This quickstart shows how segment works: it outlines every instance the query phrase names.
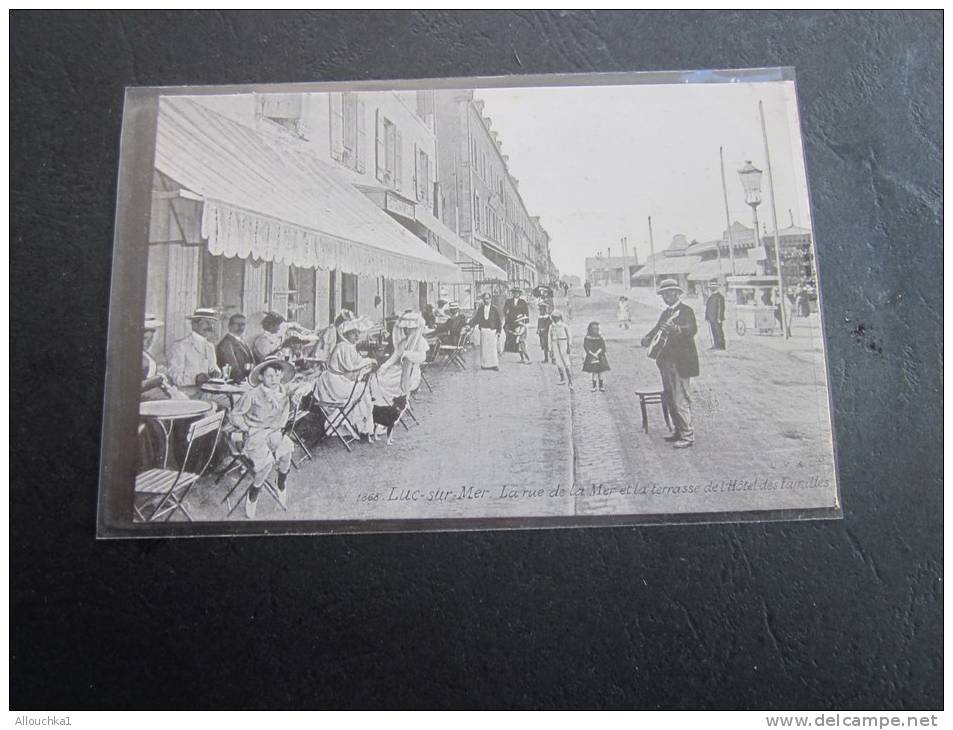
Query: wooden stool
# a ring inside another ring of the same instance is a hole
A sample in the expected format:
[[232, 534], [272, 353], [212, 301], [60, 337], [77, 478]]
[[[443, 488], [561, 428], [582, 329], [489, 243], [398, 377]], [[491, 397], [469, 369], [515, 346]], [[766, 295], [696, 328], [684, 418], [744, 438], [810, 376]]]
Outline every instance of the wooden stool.
[[654, 389], [637, 389], [636, 393], [639, 398], [642, 421], [642, 427], [645, 433], [648, 433], [648, 422], [646, 404], [660, 404], [665, 422], [669, 431], [672, 430], [668, 406], [663, 396], [663, 391]]

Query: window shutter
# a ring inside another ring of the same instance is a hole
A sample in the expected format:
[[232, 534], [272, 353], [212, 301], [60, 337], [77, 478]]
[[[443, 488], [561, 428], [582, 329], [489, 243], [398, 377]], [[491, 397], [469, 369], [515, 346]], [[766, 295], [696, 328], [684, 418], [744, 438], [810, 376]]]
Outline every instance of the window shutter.
[[413, 183], [414, 195], [417, 200], [421, 200], [421, 184], [422, 182], [420, 174], [419, 153], [416, 143], [414, 143], [413, 148], [414, 170]]
[[386, 166], [385, 152], [384, 127], [380, 109], [375, 109], [376, 133], [376, 178], [383, 183], [384, 179]]
[[426, 174], [427, 184], [425, 189], [426, 191], [426, 196], [428, 201], [433, 201], [434, 197], [432, 194], [433, 184], [431, 182], [435, 180], [434, 161], [428, 158], [426, 161]]
[[366, 120], [366, 106], [364, 101], [358, 99], [357, 103], [358, 131], [356, 162], [356, 170], [361, 173], [365, 172], [366, 168], [367, 147]]
[[402, 160], [402, 151], [403, 147], [402, 142], [402, 133], [397, 129], [395, 136], [396, 141], [395, 160], [395, 177], [394, 186], [396, 190], [401, 190], [402, 180], [402, 169], [403, 165]]
[[343, 137], [344, 133], [344, 120], [343, 97], [343, 93], [330, 93], [330, 106], [331, 118], [330, 131], [331, 153], [332, 159], [339, 162], [343, 161], [344, 145]]

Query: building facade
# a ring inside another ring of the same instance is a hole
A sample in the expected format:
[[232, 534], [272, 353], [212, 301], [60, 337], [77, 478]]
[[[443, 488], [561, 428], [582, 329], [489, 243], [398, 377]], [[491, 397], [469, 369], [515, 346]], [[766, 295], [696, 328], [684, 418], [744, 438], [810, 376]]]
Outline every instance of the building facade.
[[505, 272], [505, 283], [531, 288], [541, 283], [553, 281], [555, 272], [549, 250], [550, 239], [538, 217], [531, 216], [520, 194], [518, 181], [510, 174], [500, 138], [485, 110], [484, 103], [475, 98], [472, 90], [435, 91], [434, 97], [442, 221], [477, 251], [489, 259]]
[[[774, 237], [764, 232], [757, 238], [753, 228], [734, 221], [729, 230], [723, 230], [721, 238], [709, 241], [688, 241], [684, 235], [676, 235], [667, 249], [650, 258], [632, 279], [634, 285], [650, 286], [653, 279], [671, 278], [676, 279], [689, 295], [698, 294], [704, 285], [715, 282], [723, 282], [727, 276], [777, 276], [777, 268], [774, 250]], [[782, 272], [785, 289], [802, 285], [814, 286], [816, 281], [811, 232], [794, 224], [780, 231]], [[587, 275], [589, 270], [589, 259], [587, 259]]]
[[612, 257], [599, 254], [595, 257], [587, 257], [585, 261], [586, 280], [594, 286], [631, 286], [632, 278], [640, 269], [637, 255], [622, 257]]
[[[419, 309], [463, 280], [457, 259], [437, 218], [436, 145], [431, 92], [364, 92], [346, 93], [215, 95], [171, 98], [161, 105], [153, 204], [147, 310], [167, 319], [167, 329], [154, 351], [161, 356], [167, 344], [188, 332], [184, 314], [196, 306], [215, 307], [224, 321], [236, 311], [247, 315], [250, 336], [255, 335], [264, 312], [275, 311], [310, 328], [323, 328], [344, 308], [378, 321], [408, 309]], [[207, 228], [230, 221], [246, 228], [218, 232], [232, 246], [216, 245]], [[245, 201], [243, 205], [219, 205], [214, 198]], [[260, 240], [265, 229], [270, 230], [273, 240]], [[294, 243], [294, 251], [278, 249]]]

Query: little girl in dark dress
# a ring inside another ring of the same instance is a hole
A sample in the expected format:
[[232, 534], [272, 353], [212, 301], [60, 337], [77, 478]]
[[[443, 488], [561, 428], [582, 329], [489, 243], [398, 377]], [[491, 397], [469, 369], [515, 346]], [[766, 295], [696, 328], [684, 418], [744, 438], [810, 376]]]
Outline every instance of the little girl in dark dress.
[[594, 321], [589, 324], [586, 337], [584, 339], [583, 346], [585, 357], [582, 370], [592, 375], [592, 392], [596, 392], [598, 380], [598, 390], [605, 393], [604, 373], [610, 370], [606, 354], [606, 344], [599, 331], [599, 323]]

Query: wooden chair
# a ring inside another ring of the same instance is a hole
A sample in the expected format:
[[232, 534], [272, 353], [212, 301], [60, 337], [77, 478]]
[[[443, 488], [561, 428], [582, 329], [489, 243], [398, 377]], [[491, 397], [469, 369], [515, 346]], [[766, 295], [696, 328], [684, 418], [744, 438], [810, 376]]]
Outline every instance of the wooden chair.
[[466, 364], [464, 355], [471, 333], [470, 327], [465, 326], [461, 331], [456, 343], [457, 344], [441, 345], [437, 354], [443, 357], [442, 364], [442, 368], [445, 368], [452, 363], [462, 370], [466, 370]]
[[[313, 460], [313, 455], [295, 429], [301, 421], [311, 413], [308, 410], [300, 408], [300, 401], [292, 410], [288, 421], [283, 429], [283, 433], [288, 436], [295, 445], [301, 448], [304, 454], [300, 461]], [[292, 465], [295, 469], [299, 469], [299, 463], [292, 457]]]
[[642, 421], [643, 432], [648, 433], [648, 419], [646, 406], [652, 404], [660, 404], [664, 420], [669, 431], [673, 430], [672, 428], [668, 406], [664, 397], [663, 390], [653, 389], [636, 389], [636, 394], [639, 398]]
[[[246, 478], [252, 477], [254, 472], [252, 461], [243, 453], [245, 433], [240, 431], [233, 431], [229, 436], [227, 440], [228, 447], [239, 474], [238, 478], [221, 502], [225, 504], [227, 509], [227, 516], [231, 516], [234, 511], [247, 497], [254, 482], [250, 479], [233, 507], [230, 503], [231, 496], [242, 486]], [[269, 479], [263, 483], [263, 490], [268, 493], [283, 511], [288, 510], [281, 502], [274, 486]]]
[[[207, 470], [214, 457], [221, 433], [225, 414], [224, 411], [218, 411], [190, 424], [186, 437], [186, 452], [179, 469], [150, 469], [136, 476], [134, 491], [134, 498], [142, 497], [142, 505], [134, 504], [135, 513], [140, 520], [152, 522], [165, 515], [167, 522], [175, 511], [180, 511], [191, 522], [192, 518], [185, 505], [185, 500], [194, 485]], [[197, 450], [193, 448], [196, 441], [214, 433], [214, 438], [208, 451], [208, 457], [197, 471], [189, 471], [188, 468]], [[154, 505], [150, 514], [145, 514], [149, 505]]]
[[348, 452], [352, 450], [350, 444], [359, 439], [359, 435], [349, 419], [350, 415], [362, 398], [368, 386], [369, 373], [355, 381], [347, 401], [341, 403], [320, 401], [316, 399], [312, 402], [320, 409], [325, 421], [325, 429], [333, 434], [344, 445]]

